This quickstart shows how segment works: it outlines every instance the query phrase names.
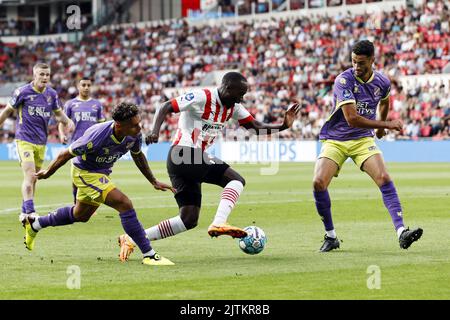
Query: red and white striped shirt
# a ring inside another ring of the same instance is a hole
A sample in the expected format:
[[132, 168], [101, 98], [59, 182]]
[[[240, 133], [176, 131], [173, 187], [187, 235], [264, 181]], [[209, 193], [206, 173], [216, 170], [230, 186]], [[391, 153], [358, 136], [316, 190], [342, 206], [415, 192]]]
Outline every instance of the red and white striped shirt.
[[181, 112], [178, 122], [178, 129], [174, 138], [172, 145], [178, 145], [205, 149], [212, 145], [215, 139], [222, 131], [227, 121], [231, 119], [238, 120], [240, 125], [250, 122], [255, 118], [240, 104], [236, 104], [230, 108], [225, 107], [220, 100], [217, 89], [212, 90], [206, 89], [193, 91], [184, 95], [171, 100], [172, 107], [176, 113]]

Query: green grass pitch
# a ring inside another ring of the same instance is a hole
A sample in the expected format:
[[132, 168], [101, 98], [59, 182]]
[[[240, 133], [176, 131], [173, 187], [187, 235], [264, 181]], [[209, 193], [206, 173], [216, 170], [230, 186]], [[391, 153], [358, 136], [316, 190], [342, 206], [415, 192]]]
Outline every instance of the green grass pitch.
[[[341, 249], [325, 254], [318, 253], [324, 233], [322, 224], [316, 212], [311, 190], [313, 164], [282, 164], [276, 176], [260, 175], [260, 169], [268, 165], [234, 165], [248, 183], [230, 218], [231, 223], [240, 226], [257, 225], [265, 231], [268, 237], [268, 244], [261, 254], [253, 256], [244, 254], [238, 247], [237, 240], [226, 237], [210, 239], [206, 231], [213, 218], [220, 196], [221, 188], [203, 184], [203, 206], [197, 228], [172, 238], [152, 242], [155, 249], [174, 262], [176, 266], [152, 267], [141, 265], [141, 254], [135, 251], [128, 263], [119, 263], [116, 237], [123, 232], [118, 214], [104, 205], [87, 224], [80, 223], [70, 226], [46, 229], [38, 234], [34, 251], [28, 252], [23, 245], [24, 230], [17, 220], [21, 201], [20, 190], [22, 175], [17, 162], [0, 162], [0, 244], [1, 266], [0, 299], [450, 299], [450, 163], [389, 163], [388, 168], [396, 184], [403, 207], [406, 226], [424, 228], [424, 235], [407, 250], [401, 250], [388, 213], [383, 204], [380, 192], [368, 176], [361, 172], [351, 163], [345, 164], [340, 176], [329, 186], [334, 222], [338, 235], [343, 241]], [[112, 176], [117, 186], [132, 199], [144, 228], [177, 214], [177, 206], [171, 194], [154, 190], [144, 179], [132, 162], [118, 162]], [[48, 180], [38, 182], [35, 204], [40, 215], [72, 201], [68, 164]], [[67, 272], [69, 266], [78, 266], [81, 273], [80, 289], [68, 289], [67, 283], [71, 276]], [[368, 266], [377, 266], [380, 271], [380, 289], [369, 289], [367, 284], [373, 276]], [[164, 163], [150, 163], [155, 175], [162, 181], [168, 181]]]

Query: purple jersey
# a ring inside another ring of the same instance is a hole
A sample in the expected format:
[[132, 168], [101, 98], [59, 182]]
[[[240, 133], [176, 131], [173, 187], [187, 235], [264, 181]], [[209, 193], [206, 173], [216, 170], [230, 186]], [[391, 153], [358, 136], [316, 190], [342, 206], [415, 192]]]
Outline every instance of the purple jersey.
[[45, 145], [47, 141], [48, 131], [48, 124], [54, 110], [61, 110], [61, 103], [55, 90], [47, 86], [41, 93], [34, 89], [32, 83], [30, 83], [15, 90], [9, 104], [18, 112], [18, 118], [16, 122], [16, 129], [15, 138], [21, 140], [40, 145]]
[[83, 135], [83, 134], [88, 128], [97, 123], [105, 121], [103, 114], [103, 108], [101, 102], [95, 99], [83, 100], [75, 98], [66, 102], [64, 111], [69, 118], [72, 119], [75, 125], [75, 129], [72, 136], [70, 141], [73, 142]]
[[109, 175], [115, 162], [130, 150], [134, 153], [140, 153], [142, 142], [141, 134], [136, 137], [128, 136], [124, 137], [122, 141], [118, 141], [113, 134], [113, 129], [114, 121], [107, 121], [107, 122], [96, 124], [87, 129], [81, 137], [71, 144], [68, 151], [73, 155], [78, 157], [73, 159], [73, 164], [80, 169], [89, 171], [90, 172], [101, 173]]
[[319, 139], [324, 140], [328, 139], [333, 140], [345, 141], [374, 136], [373, 129], [358, 128], [350, 127], [345, 118], [341, 108], [344, 104], [351, 103], [355, 103], [357, 112], [361, 116], [371, 120], [376, 120], [376, 112], [379, 102], [389, 97], [390, 89], [390, 81], [386, 76], [374, 70], [371, 78], [366, 82], [355, 76], [353, 72], [353, 67], [343, 72], [335, 79], [333, 93], [333, 101], [334, 105], [331, 113], [320, 132]]

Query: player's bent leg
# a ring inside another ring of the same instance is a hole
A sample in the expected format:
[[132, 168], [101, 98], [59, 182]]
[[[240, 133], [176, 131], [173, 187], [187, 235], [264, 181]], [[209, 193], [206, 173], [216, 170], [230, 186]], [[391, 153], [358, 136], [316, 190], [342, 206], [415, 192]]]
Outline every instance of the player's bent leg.
[[[180, 209], [180, 215], [162, 221], [158, 224], [147, 229], [145, 229], [146, 237], [151, 241], [167, 238], [186, 231], [195, 227], [197, 224], [200, 208], [193, 206], [185, 206]], [[120, 249], [119, 257], [121, 261], [127, 261], [133, 252], [136, 245], [129, 235], [125, 234], [119, 235], [118, 241]], [[186, 222], [183, 221], [183, 217], [184, 219]]]
[[96, 211], [98, 209], [99, 205], [93, 203], [89, 204], [84, 202], [76, 201], [76, 203], [74, 209], [74, 214], [73, 212], [75, 222], [84, 222], [82, 223], [88, 222], [91, 217]]
[[[145, 232], [137, 217], [137, 215], [133, 207], [130, 199], [118, 189], [114, 188], [106, 194], [105, 204], [117, 210], [121, 219], [121, 222], [125, 232], [139, 248], [143, 255], [142, 263], [146, 265], [169, 265], [169, 261], [156, 253], [151, 246], [149, 239], [147, 239]], [[127, 260], [128, 256], [124, 255], [119, 255], [119, 259], [123, 262]]]
[[31, 217], [37, 217], [34, 206], [34, 193], [36, 181], [35, 174], [35, 166], [34, 162], [30, 160], [31, 161], [22, 161], [21, 165], [24, 176], [21, 188], [22, 196], [23, 200], [22, 207], [22, 211], [19, 217], [19, 219], [25, 227], [25, 218], [31, 215]]
[[362, 170], [368, 174], [378, 186], [382, 194], [383, 201], [390, 215], [399, 240], [400, 247], [406, 249], [414, 242], [420, 238], [423, 232], [424, 231], [420, 228], [410, 231], [409, 229], [405, 229], [403, 219], [403, 213], [401, 205], [395, 186], [388, 173], [383, 158], [381, 154], [376, 154], [369, 157], [362, 165]]
[[339, 241], [337, 238], [332, 219], [331, 206], [331, 202], [328, 191], [328, 187], [333, 177], [337, 174], [339, 167], [335, 161], [325, 157], [323, 158], [319, 158], [316, 163], [313, 181], [313, 194], [317, 211], [323, 222], [326, 234], [322, 245], [319, 250], [321, 252], [327, 252], [339, 248]]
[[333, 177], [338, 172], [339, 168], [338, 164], [334, 161], [328, 158], [319, 158], [316, 163], [315, 166], [313, 182], [314, 191], [325, 191], [328, 187]]
[[59, 208], [45, 216], [37, 217], [27, 216], [25, 224], [25, 245], [28, 250], [33, 250], [34, 246], [35, 239], [38, 232], [42, 229], [50, 226], [54, 227], [72, 224], [76, 221], [74, 217], [74, 206], [67, 206], [65, 207]]
[[235, 206], [245, 186], [245, 181], [243, 177], [229, 166], [223, 173], [222, 177], [218, 179], [211, 177], [208, 182], [220, 185], [224, 188], [221, 197], [214, 219], [208, 229], [208, 234], [212, 237], [217, 237], [223, 235], [227, 235], [236, 238], [242, 238], [247, 236], [247, 232], [239, 227], [233, 226], [228, 223], [228, 217]]
[[361, 166], [361, 169], [369, 175], [377, 185], [379, 187], [380, 187], [392, 181], [387, 171], [383, 158], [381, 154], [374, 154], [366, 159]]

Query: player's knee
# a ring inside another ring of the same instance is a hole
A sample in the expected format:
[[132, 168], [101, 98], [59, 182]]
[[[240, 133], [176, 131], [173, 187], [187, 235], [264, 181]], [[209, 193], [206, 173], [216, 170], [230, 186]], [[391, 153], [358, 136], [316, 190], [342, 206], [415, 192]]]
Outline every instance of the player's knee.
[[126, 211], [132, 210], [133, 209], [133, 205], [131, 201], [128, 197], [124, 196], [121, 200], [120, 202], [121, 212]]
[[325, 180], [319, 177], [315, 177], [313, 180], [313, 185], [314, 191], [322, 191], [326, 190], [327, 186]]
[[199, 214], [199, 207], [190, 206], [188, 207], [183, 207], [180, 212], [180, 217], [183, 223], [187, 230], [195, 228], [198, 224]]
[[82, 215], [84, 216], [75, 217], [75, 221], [78, 222], [86, 223], [87, 222], [90, 220], [90, 215]]
[[224, 184], [223, 188], [224, 187], [229, 183], [233, 181], [236, 181], [242, 184], [243, 188], [244, 187], [246, 182], [245, 179], [239, 176], [237, 177], [236, 177], [231, 180], [225, 184]]
[[382, 174], [379, 174], [377, 181], [378, 179], [378, 185], [380, 185], [381, 186], [386, 184], [390, 182], [391, 180], [391, 179], [388, 173], [384, 172], [380, 173]]
[[187, 230], [189, 230], [195, 228], [198, 224], [198, 220], [193, 220], [193, 219], [191, 220], [187, 220], [184, 224]]
[[185, 216], [181, 216], [181, 221], [182, 219], [183, 223], [187, 230], [189, 230], [195, 228], [198, 224], [198, 215], [197, 217], [193, 215], [189, 216], [183, 215]]

